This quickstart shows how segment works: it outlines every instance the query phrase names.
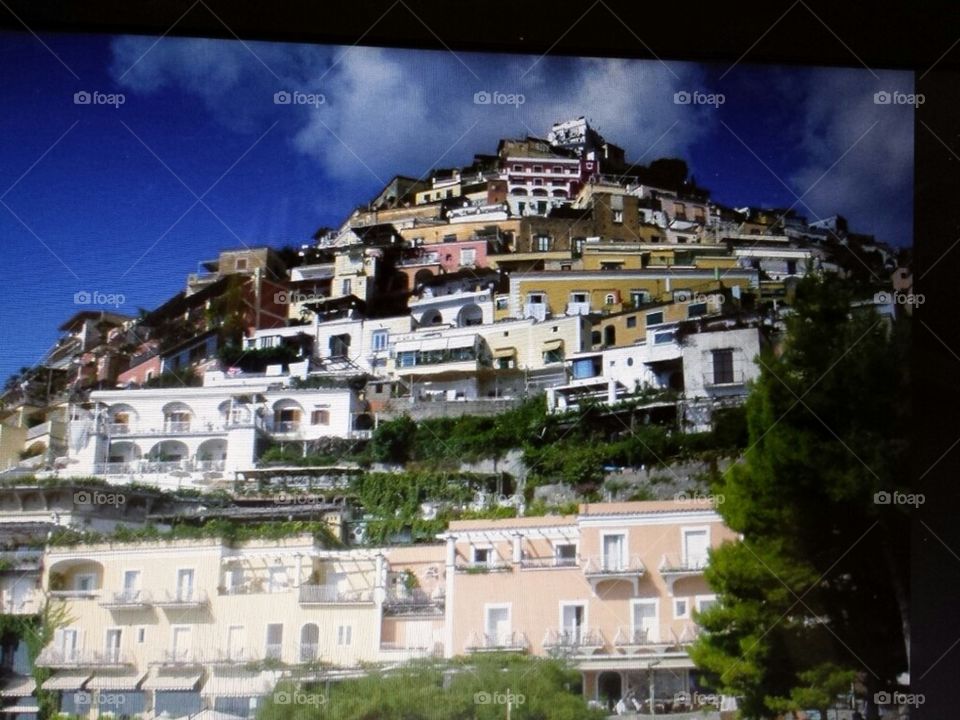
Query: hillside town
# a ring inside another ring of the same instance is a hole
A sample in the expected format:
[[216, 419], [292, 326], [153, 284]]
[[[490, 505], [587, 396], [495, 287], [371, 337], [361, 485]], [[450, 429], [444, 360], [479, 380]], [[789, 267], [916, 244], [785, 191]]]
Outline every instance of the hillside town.
[[[780, 351], [798, 284], [806, 277], [838, 276], [854, 290], [849, 312], [873, 312], [892, 328], [922, 301], [913, 294], [909, 252], [851, 229], [843, 216], [808, 219], [793, 208], [730, 207], [714, 201], [679, 158], [634, 164], [583, 117], [556, 122], [543, 137], [506, 138], [465, 167], [435, 168], [421, 179], [397, 175], [335, 228], [320, 228], [308, 244], [234, 246], [198, 263], [180, 291], [153, 309], [101, 308], [84, 292], [65, 313], [60, 338], [40, 362], [9, 379], [0, 398], [0, 601], [5, 617], [43, 618], [49, 629], [33, 658], [27, 641], [3, 626], [0, 711], [17, 720], [46, 720], [48, 709], [72, 716], [255, 718], [280, 682], [309, 687], [344, 681], [412, 661], [477, 657], [494, 652], [563, 659], [577, 671], [586, 705], [612, 714], [734, 710], [737, 701], [703, 685], [688, 650], [701, 631], [696, 617], [717, 601], [704, 575], [712, 549], [739, 538], [723, 521], [695, 458], [662, 457], [645, 446], [621, 459], [605, 456], [582, 473], [565, 457], [551, 465], [544, 450], [536, 468], [521, 448], [565, 436], [584, 418], [610, 442], [628, 443], [646, 428], [680, 449], [721, 436], [761, 373], [759, 354]], [[519, 417], [514, 445], [467, 457], [438, 435], [431, 458], [389, 440], [407, 424], [430, 431], [456, 422], [501, 423]], [[369, 488], [396, 489], [438, 475], [436, 496], [423, 484], [394, 507]]]

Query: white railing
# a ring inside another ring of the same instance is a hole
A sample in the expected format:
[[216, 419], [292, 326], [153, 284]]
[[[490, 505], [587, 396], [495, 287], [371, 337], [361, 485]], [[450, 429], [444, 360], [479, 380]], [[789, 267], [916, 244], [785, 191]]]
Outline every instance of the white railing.
[[584, 558], [582, 565], [584, 574], [588, 576], [619, 575], [639, 575], [645, 573], [645, 567], [639, 556], [624, 558], [619, 556], [603, 555]]
[[41, 651], [36, 661], [37, 666], [50, 667], [85, 667], [130, 665], [134, 662], [127, 653], [121, 652], [119, 648], [110, 648], [103, 651], [84, 651], [78, 648], [64, 648], [52, 646], [48, 646]]
[[543, 643], [544, 648], [589, 649], [597, 649], [605, 646], [605, 639], [599, 630], [582, 627], [574, 627], [572, 628], [552, 628], [547, 631]]
[[614, 641], [614, 646], [619, 647], [636, 647], [660, 644], [659, 640], [647, 629], [638, 627], [622, 626], [618, 628]]
[[164, 650], [161, 655], [161, 664], [168, 665], [196, 665], [203, 662], [203, 658], [200, 652], [192, 648], [175, 648]]
[[321, 603], [341, 603], [345, 604], [358, 603], [367, 603], [373, 601], [373, 595], [371, 590], [340, 590], [335, 586], [306, 584], [300, 586], [299, 602], [304, 604]]
[[101, 601], [100, 604], [105, 607], [117, 607], [115, 608], [128, 607], [135, 608], [148, 606], [151, 600], [149, 592], [141, 590], [125, 590], [116, 592]]
[[152, 602], [159, 606], [200, 606], [206, 604], [207, 600], [207, 595], [205, 590], [194, 588], [186, 589], [166, 590]]
[[185, 472], [192, 472], [223, 471], [225, 467], [225, 460], [194, 461], [188, 460], [167, 461], [136, 460], [125, 462], [97, 463], [94, 467], [94, 475], [124, 475], [147, 474], [160, 474], [180, 471]]
[[547, 557], [522, 557], [520, 564], [521, 568], [525, 569], [544, 568], [576, 568], [579, 560], [575, 557], [569, 557], [549, 556]]
[[658, 570], [662, 574], [695, 573], [701, 572], [707, 567], [708, 561], [708, 557], [706, 554], [685, 556], [678, 554], [663, 554]]
[[473, 651], [496, 650], [526, 650], [529, 646], [529, 642], [523, 633], [515, 631], [496, 633], [475, 632], [469, 637], [466, 648]]
[[304, 663], [315, 662], [319, 657], [319, 643], [303, 643], [298, 646], [297, 656], [300, 663]]

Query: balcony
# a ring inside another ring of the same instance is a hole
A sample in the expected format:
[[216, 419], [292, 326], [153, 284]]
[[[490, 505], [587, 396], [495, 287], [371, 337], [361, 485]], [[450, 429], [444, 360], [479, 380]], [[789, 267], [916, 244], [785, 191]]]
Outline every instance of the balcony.
[[152, 474], [167, 474], [177, 472], [220, 472], [224, 470], [225, 464], [224, 460], [202, 461], [192, 461], [188, 460], [166, 461], [137, 460], [128, 462], [97, 463], [94, 467], [94, 475], [129, 475]]
[[163, 651], [160, 659], [156, 664], [166, 667], [195, 667], [203, 664], [203, 659], [200, 652], [191, 648], [174, 648]]
[[563, 569], [576, 568], [579, 560], [575, 557], [568, 557], [550, 556], [548, 557], [522, 557], [520, 564], [521, 569]]
[[703, 383], [704, 387], [709, 389], [736, 388], [744, 386], [749, 381], [743, 370], [732, 370], [728, 372], [705, 372], [703, 375]]
[[446, 601], [442, 595], [434, 597], [419, 588], [410, 590], [395, 590], [389, 593], [383, 603], [384, 613], [391, 615], [441, 615]]
[[663, 554], [658, 570], [661, 575], [665, 577], [672, 576], [688, 576], [701, 575], [708, 564], [708, 557], [706, 554], [685, 556], [678, 554]]
[[341, 590], [335, 586], [305, 584], [300, 587], [299, 596], [299, 604], [304, 605], [329, 604], [364, 604], [373, 603], [373, 594], [371, 590]]
[[592, 654], [602, 649], [606, 643], [602, 633], [598, 630], [581, 627], [577, 628], [553, 628], [548, 630], [543, 641], [543, 647], [549, 651], [560, 654], [566, 654], [587, 655]]
[[107, 423], [105, 428], [109, 437], [127, 436], [193, 435], [224, 434], [229, 428], [229, 424], [222, 421], [192, 421], [168, 421], [159, 426], [132, 424], [128, 422], [118, 423]]
[[198, 609], [206, 605], [208, 601], [206, 592], [202, 590], [190, 589], [170, 591], [170, 590], [165, 591], [152, 602], [154, 606], [164, 609]]
[[118, 610], [136, 610], [150, 607], [151, 601], [149, 593], [141, 590], [123, 590], [125, 591], [115, 592], [100, 601], [100, 606], [107, 609]]
[[526, 652], [529, 647], [529, 642], [523, 633], [515, 631], [507, 631], [509, 632], [493, 633], [475, 632], [471, 634], [467, 642], [466, 649], [470, 652], [497, 652], [501, 651], [518, 652]]
[[585, 558], [582, 565], [584, 576], [590, 583], [595, 594], [600, 582], [623, 580], [632, 583], [635, 595], [638, 590], [639, 581], [645, 572], [645, 567], [638, 555], [628, 559], [606, 555]]
[[673, 628], [669, 630], [665, 638], [647, 628], [624, 626], [618, 628], [614, 641], [614, 646], [620, 653], [633, 654], [644, 652], [662, 651], [668, 648], [683, 648], [693, 643], [699, 633], [699, 627], [694, 623], [687, 623], [679, 631]]
[[41, 651], [36, 661], [37, 666], [56, 669], [96, 667], [105, 668], [118, 668], [134, 665], [133, 659], [126, 653], [122, 652], [117, 648], [111, 648], [105, 651], [83, 651], [77, 648], [64, 648], [48, 646]]

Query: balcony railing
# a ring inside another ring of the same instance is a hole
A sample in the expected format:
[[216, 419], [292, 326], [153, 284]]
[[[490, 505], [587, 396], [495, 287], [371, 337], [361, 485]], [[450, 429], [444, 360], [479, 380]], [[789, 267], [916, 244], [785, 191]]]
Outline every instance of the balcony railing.
[[705, 372], [703, 375], [703, 381], [704, 387], [734, 387], [746, 384], [747, 378], [743, 370], [734, 370], [728, 373], [724, 372]]
[[565, 568], [576, 568], [579, 560], [575, 557], [565, 557], [551, 556], [549, 557], [523, 557], [520, 563], [521, 569]]
[[319, 657], [319, 643], [304, 643], [299, 645], [297, 655], [299, 662], [304, 663], [308, 663], [316, 661]]
[[167, 666], [194, 666], [202, 664], [204, 660], [200, 652], [192, 648], [174, 648], [165, 650], [162, 652], [159, 664]]
[[480, 652], [487, 651], [514, 651], [523, 652], [529, 648], [529, 642], [523, 633], [514, 631], [495, 633], [475, 632], [469, 637], [466, 647], [468, 651]]
[[276, 422], [268, 423], [267, 427], [268, 431], [278, 434], [287, 434], [299, 432], [301, 425], [300, 421], [282, 421]]
[[82, 589], [75, 588], [69, 589], [50, 590], [49, 595], [52, 597], [66, 599], [92, 599], [98, 597], [101, 593], [100, 588]]
[[445, 598], [441, 595], [435, 597], [420, 589], [396, 590], [389, 592], [384, 601], [384, 611], [392, 615], [415, 614], [437, 614], [441, 612], [444, 606]]
[[582, 627], [578, 628], [553, 628], [548, 630], [543, 641], [544, 648], [572, 651], [595, 651], [605, 646], [605, 639], [599, 630]]
[[691, 644], [695, 641], [699, 632], [699, 627], [693, 622], [685, 624], [681, 629], [670, 628], [664, 637], [640, 627], [622, 626], [618, 628], [614, 641], [614, 647], [626, 651], [655, 646], [679, 647]]
[[126, 462], [98, 463], [94, 465], [94, 474], [99, 475], [165, 474], [175, 472], [203, 472], [214, 471], [223, 472], [225, 465], [225, 460], [195, 461], [188, 460], [166, 461], [135, 460]]
[[166, 590], [155, 599], [152, 604], [162, 608], [197, 608], [207, 604], [207, 596], [206, 591], [192, 588], [189, 590], [184, 589], [172, 590]]
[[151, 599], [148, 591], [138, 590], [123, 590], [125, 591], [115, 592], [100, 601], [100, 606], [110, 609], [137, 609], [149, 607], [151, 603]]
[[271, 660], [280, 660], [282, 657], [282, 644], [278, 643], [270, 643], [265, 646], [264, 659]]
[[659, 565], [659, 571], [661, 575], [686, 575], [701, 574], [708, 564], [708, 555], [695, 555], [685, 556], [678, 554], [664, 554]]
[[368, 429], [366, 430], [352, 430], [348, 431], [348, 439], [368, 440], [372, 438], [373, 434], [373, 429]]
[[457, 564], [455, 568], [456, 572], [471, 574], [485, 574], [493, 572], [509, 572], [512, 568], [512, 564], [507, 562], [500, 561], [494, 562], [479, 562], [466, 562]]
[[65, 648], [49, 646], [41, 651], [36, 661], [37, 666], [53, 668], [84, 667], [118, 667], [132, 665], [134, 660], [127, 654], [116, 648], [111, 648], [104, 651], [84, 651], [78, 648]]
[[246, 664], [258, 661], [263, 658], [258, 657], [258, 653], [244, 647], [238, 648], [229, 648], [219, 649], [210, 654], [207, 660], [210, 664], [227, 665], [231, 665]]
[[300, 586], [299, 599], [299, 604], [348, 604], [373, 603], [373, 595], [372, 590], [341, 590], [334, 586], [305, 584]]
[[622, 577], [643, 575], [645, 568], [639, 556], [634, 556], [629, 559], [606, 555], [585, 558], [582, 566], [585, 577]]
[[[111, 436], [146, 435], [154, 436], [159, 435], [212, 434], [223, 434], [232, 426], [245, 424], [241, 422], [227, 422], [221, 421], [171, 421], [165, 422], [160, 426], [133, 424], [128, 422], [120, 423], [107, 423], [105, 427], [107, 434]], [[246, 424], [250, 424], [249, 420]]]

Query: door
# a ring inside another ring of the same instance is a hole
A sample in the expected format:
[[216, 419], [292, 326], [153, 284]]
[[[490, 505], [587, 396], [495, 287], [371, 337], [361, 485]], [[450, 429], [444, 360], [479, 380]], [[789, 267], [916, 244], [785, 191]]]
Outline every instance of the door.
[[239, 660], [243, 659], [245, 634], [243, 626], [230, 626], [228, 630], [227, 647], [227, 659], [232, 660]]
[[632, 632], [634, 642], [641, 643], [655, 643], [659, 641], [659, 628], [657, 620], [656, 603], [655, 599], [650, 601], [643, 601], [634, 603], [633, 608], [633, 619]]
[[624, 555], [625, 539], [623, 535], [607, 535], [603, 537], [603, 570], [608, 571], [618, 571], [624, 569]]
[[282, 648], [283, 626], [281, 623], [272, 623], [267, 625], [266, 632], [266, 640], [265, 657], [268, 659], [274, 659], [279, 660], [282, 656]]
[[487, 608], [487, 614], [485, 632], [487, 639], [487, 644], [496, 647], [508, 645], [510, 641], [510, 611], [508, 607], [499, 607], [497, 608]]
[[273, 593], [285, 591], [288, 586], [288, 578], [286, 568], [271, 568], [269, 575], [269, 592]]
[[584, 630], [585, 630], [585, 606], [581, 605], [563, 605], [561, 609], [561, 626], [563, 643], [576, 645], [581, 643]]
[[106, 633], [105, 651], [107, 662], [119, 663], [120, 657], [121, 637], [122, 629], [115, 628], [113, 629], [108, 629]]
[[78, 652], [78, 642], [79, 634], [77, 629], [64, 629], [62, 632], [60, 649], [62, 658], [67, 662], [73, 662], [77, 660]]
[[193, 569], [182, 569], [178, 571], [177, 582], [177, 599], [180, 601], [187, 601], [192, 600], [194, 587], [194, 573]]
[[125, 571], [123, 579], [123, 598], [130, 601], [139, 599], [140, 585], [140, 571]]
[[191, 629], [186, 627], [178, 627], [172, 629], [172, 641], [171, 654], [173, 659], [178, 660], [188, 660], [191, 650]]
[[707, 560], [708, 540], [707, 529], [701, 530], [689, 530], [684, 532], [684, 556], [687, 567], [698, 569], [703, 568], [706, 564]]

